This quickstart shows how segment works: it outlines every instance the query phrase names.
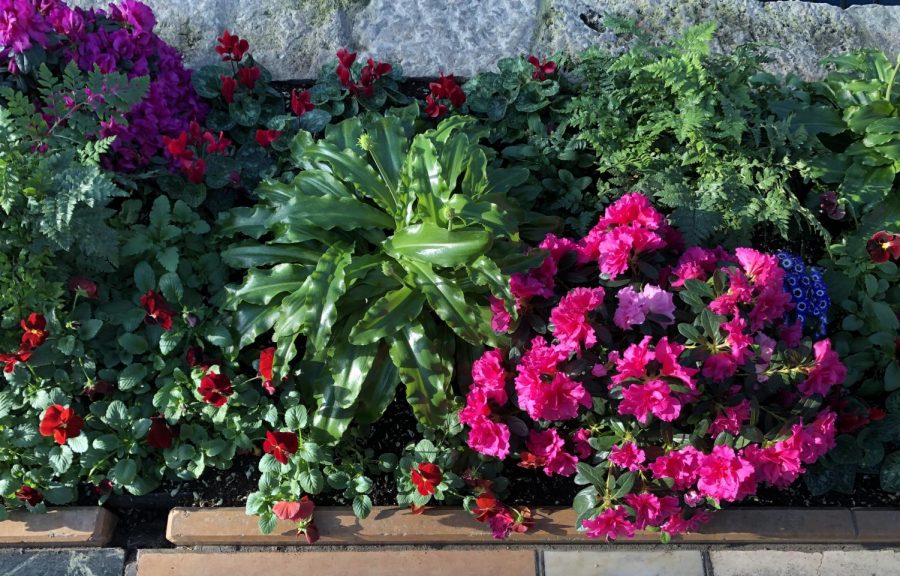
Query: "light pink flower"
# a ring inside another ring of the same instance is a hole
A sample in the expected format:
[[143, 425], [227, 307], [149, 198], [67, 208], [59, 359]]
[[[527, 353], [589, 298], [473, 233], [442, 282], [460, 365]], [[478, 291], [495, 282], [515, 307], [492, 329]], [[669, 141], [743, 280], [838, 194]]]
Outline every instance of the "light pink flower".
[[620, 446], [613, 446], [607, 459], [618, 467], [632, 471], [636, 471], [641, 469], [641, 464], [646, 460], [646, 453], [638, 447], [636, 443], [632, 442], [628, 442]]
[[603, 288], [575, 288], [563, 297], [550, 314], [550, 319], [554, 333], [559, 343], [559, 348], [569, 352], [579, 352], [582, 346], [589, 348], [596, 344], [596, 338], [594, 330], [587, 320], [587, 315], [592, 312], [602, 304], [605, 292]]
[[655, 285], [646, 284], [640, 293], [630, 286], [620, 289], [617, 293], [619, 304], [614, 316], [614, 324], [625, 331], [633, 325], [639, 325], [645, 323], [648, 313], [667, 318], [661, 325], [666, 326], [674, 321], [674, 310], [673, 295]]

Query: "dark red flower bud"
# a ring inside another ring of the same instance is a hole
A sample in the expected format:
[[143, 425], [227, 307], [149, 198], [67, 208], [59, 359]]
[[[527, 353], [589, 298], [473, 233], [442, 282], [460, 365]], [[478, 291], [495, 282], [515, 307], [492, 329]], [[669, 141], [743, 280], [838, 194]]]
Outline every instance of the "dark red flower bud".
[[237, 87], [237, 81], [233, 77], [223, 76], [220, 77], [222, 83], [221, 94], [225, 102], [231, 104], [234, 100], [234, 94]]
[[74, 295], [76, 294], [91, 299], [97, 299], [97, 284], [85, 277], [79, 276], [74, 276], [69, 279], [68, 284], [68, 289], [70, 293]]

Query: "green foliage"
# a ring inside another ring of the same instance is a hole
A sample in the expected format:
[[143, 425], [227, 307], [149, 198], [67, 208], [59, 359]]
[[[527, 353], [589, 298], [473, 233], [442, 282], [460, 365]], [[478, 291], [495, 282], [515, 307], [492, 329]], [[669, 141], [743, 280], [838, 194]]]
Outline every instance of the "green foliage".
[[432, 426], [441, 425], [451, 410], [454, 352], [499, 339], [491, 330], [487, 296], [491, 291], [504, 295], [512, 312], [512, 298], [499, 272], [512, 269], [504, 261], [520, 252], [519, 224], [529, 216], [516, 205], [515, 188], [528, 174], [494, 167], [494, 154], [463, 132], [470, 120], [455, 117], [424, 133], [413, 136], [418, 110], [415, 106], [380, 115], [350, 119], [331, 127], [318, 142], [300, 132], [290, 147], [300, 172], [289, 182], [265, 182], [257, 191], [261, 205], [253, 212], [238, 208], [221, 222], [222, 230], [240, 231], [249, 238], [225, 251], [226, 263], [249, 269], [242, 285], [229, 287], [229, 303], [240, 317], [263, 317], [244, 344], [273, 327], [276, 345], [275, 370], [277, 377], [295, 374], [311, 388], [317, 407], [311, 419], [316, 437], [330, 443], [339, 439], [358, 412], [362, 421], [375, 421], [394, 396], [397, 377], [406, 384], [406, 394], [418, 419]]
[[722, 241], [731, 245], [748, 242], [761, 230], [772, 229], [785, 239], [799, 226], [827, 238], [828, 234], [791, 189], [790, 181], [797, 168], [787, 120], [779, 120], [767, 111], [767, 103], [779, 94], [761, 71], [762, 57], [751, 47], [743, 47], [727, 55], [711, 55], [709, 47], [715, 27], [709, 23], [689, 29], [684, 36], [660, 47], [640, 39], [630, 51], [617, 56], [594, 48], [583, 54], [575, 69], [580, 81], [570, 107], [570, 125], [575, 131], [569, 149], [588, 147], [596, 154], [595, 163], [600, 175], [598, 189], [603, 200], [611, 200], [626, 192], [642, 191], [671, 211], [671, 218], [692, 244]]

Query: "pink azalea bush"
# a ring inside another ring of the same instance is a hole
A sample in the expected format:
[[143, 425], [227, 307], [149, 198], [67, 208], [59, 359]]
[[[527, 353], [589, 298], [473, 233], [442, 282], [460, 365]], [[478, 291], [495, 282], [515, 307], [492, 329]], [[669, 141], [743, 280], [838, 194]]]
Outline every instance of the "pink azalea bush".
[[513, 276], [509, 285], [519, 314], [515, 322], [499, 299], [493, 300], [494, 330], [510, 334], [510, 348], [488, 350], [473, 366], [473, 382], [458, 418], [468, 429], [467, 445], [484, 456], [518, 461], [518, 466], [542, 470], [545, 475], [574, 476], [575, 482], [586, 486], [574, 501], [580, 527], [590, 537], [612, 539], [632, 536], [636, 530], [659, 531], [663, 538], [696, 528], [708, 518], [710, 509], [754, 495], [761, 485], [785, 488], [834, 446], [836, 414], [822, 404], [823, 395], [842, 383], [847, 373], [827, 339], [814, 342], [787, 320], [792, 304], [777, 257], [750, 249], [684, 248], [679, 235], [643, 195], [634, 193], [613, 203], [589, 233], [578, 241], [548, 236], [539, 247], [548, 254], [539, 267]]

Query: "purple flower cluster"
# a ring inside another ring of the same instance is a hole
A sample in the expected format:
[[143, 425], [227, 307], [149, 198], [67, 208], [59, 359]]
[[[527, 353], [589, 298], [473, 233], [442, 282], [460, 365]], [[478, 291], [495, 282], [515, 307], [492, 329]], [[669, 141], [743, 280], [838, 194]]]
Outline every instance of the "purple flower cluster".
[[57, 74], [71, 61], [75, 61], [82, 71], [91, 71], [96, 67], [103, 73], [119, 72], [131, 78], [149, 75], [150, 83], [147, 95], [126, 116], [127, 126], [106, 122], [98, 137], [116, 136], [112, 153], [104, 160], [108, 167], [129, 173], [147, 165], [154, 156], [162, 155], [163, 136], [175, 137], [187, 128], [191, 121], [202, 121], [208, 110], [193, 89], [190, 71], [186, 70], [177, 51], [154, 34], [155, 18], [149, 6], [135, 0], [124, 0], [117, 4], [110, 4], [108, 10], [72, 8], [60, 0], [0, 0], [0, 57], [6, 60], [10, 74], [21, 73], [15, 56], [40, 47], [47, 52], [47, 63]]

